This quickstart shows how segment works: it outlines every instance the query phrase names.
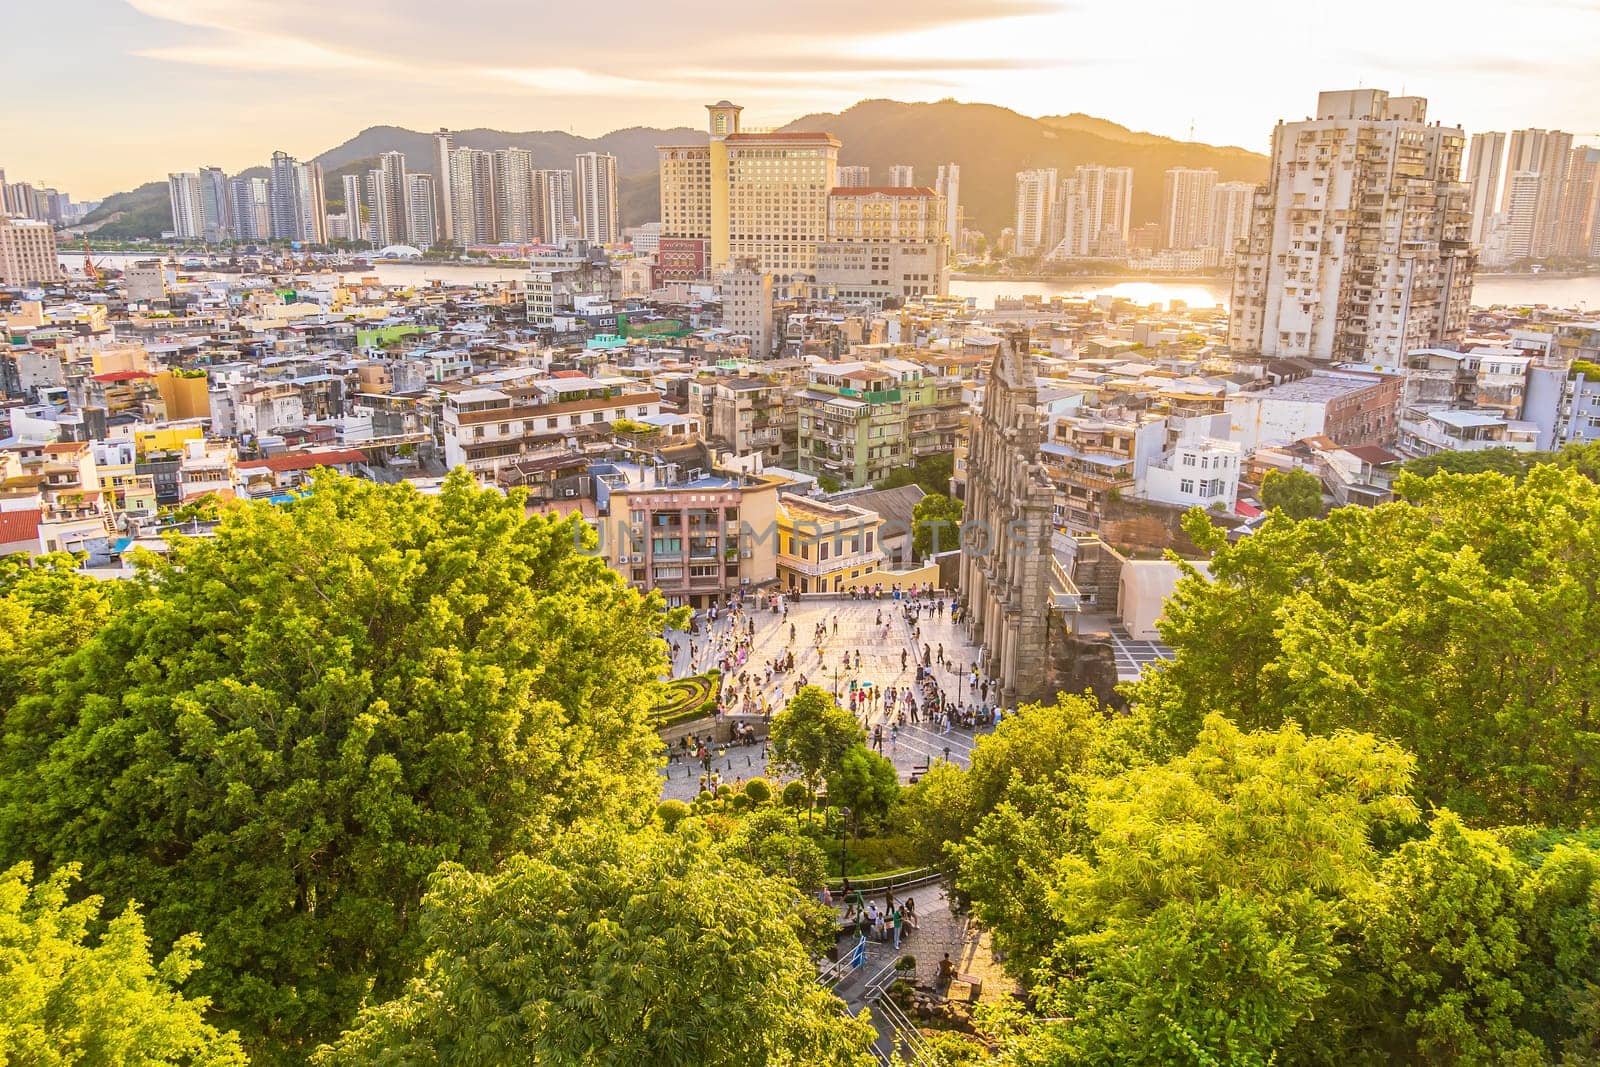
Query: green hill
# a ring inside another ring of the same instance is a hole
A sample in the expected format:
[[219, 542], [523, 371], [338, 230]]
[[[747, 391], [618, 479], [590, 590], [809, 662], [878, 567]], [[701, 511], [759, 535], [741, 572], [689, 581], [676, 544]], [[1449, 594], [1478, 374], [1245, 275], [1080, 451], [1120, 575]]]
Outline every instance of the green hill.
[[887, 182], [889, 165], [913, 163], [918, 184], [933, 185], [939, 164], [954, 162], [961, 166], [960, 198], [969, 224], [993, 236], [1014, 220], [1014, 173], [1028, 168], [1055, 167], [1064, 172], [1077, 165], [1095, 163], [1134, 168], [1133, 224], [1159, 220], [1163, 173], [1172, 166], [1209, 167], [1219, 171], [1219, 180], [1263, 181], [1267, 175], [1267, 157], [1238, 148], [1179, 141], [1133, 131], [1106, 120], [1080, 115], [1054, 116], [1038, 120], [998, 106], [944, 101], [923, 104], [871, 99], [838, 114], [811, 114], [785, 126], [783, 130], [826, 130], [841, 140], [840, 163], [871, 166], [875, 182]]

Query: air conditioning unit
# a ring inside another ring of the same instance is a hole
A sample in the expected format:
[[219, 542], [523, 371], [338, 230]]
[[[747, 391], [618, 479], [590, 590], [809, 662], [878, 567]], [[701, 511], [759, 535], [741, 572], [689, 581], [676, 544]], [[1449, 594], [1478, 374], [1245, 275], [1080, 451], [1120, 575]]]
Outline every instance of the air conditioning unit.
[[571, 498], [577, 495], [576, 489], [572, 488], [565, 488], [563, 492], [564, 497]]
[[753, 554], [753, 550], [749, 548], [742, 549], [741, 555], [745, 558], [752, 558]]

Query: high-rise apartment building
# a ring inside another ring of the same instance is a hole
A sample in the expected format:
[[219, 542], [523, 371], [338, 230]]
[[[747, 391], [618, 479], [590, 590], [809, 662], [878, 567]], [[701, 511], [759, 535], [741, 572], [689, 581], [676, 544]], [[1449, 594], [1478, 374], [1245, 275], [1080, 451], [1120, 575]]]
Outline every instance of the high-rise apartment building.
[[1058, 172], [1053, 168], [1023, 171], [1016, 174], [1014, 238], [1014, 250], [1017, 255], [1027, 256], [1050, 250], [1045, 246], [1051, 235], [1052, 220], [1056, 217], [1056, 199], [1059, 188]]
[[455, 242], [460, 247], [497, 241], [498, 226], [494, 152], [458, 147], [451, 152], [449, 161], [450, 215]]
[[525, 149], [513, 147], [494, 151], [497, 228], [498, 241], [522, 243], [533, 241], [535, 233], [535, 213], [533, 205], [533, 154]]
[[574, 171], [577, 215], [579, 219], [579, 236], [596, 245], [612, 244], [620, 240], [620, 231], [617, 196], [617, 168], [615, 156], [603, 153], [590, 152], [577, 154]]
[[814, 270], [817, 245], [827, 239], [827, 197], [835, 185], [839, 142], [829, 134], [813, 132], [744, 133], [740, 128], [740, 107], [725, 101], [708, 106], [710, 135], [707, 145], [659, 147], [663, 252], [677, 239], [705, 241], [707, 264], [719, 270], [739, 261], [751, 260], [764, 272], [772, 274], [780, 296], [787, 296], [790, 284]]
[[407, 240], [410, 245], [425, 251], [437, 241], [436, 221], [434, 214], [436, 202], [433, 176], [425, 173], [410, 173], [408, 177], [408, 197]]
[[238, 177], [229, 181], [230, 214], [236, 237], [245, 240], [265, 240], [271, 238], [270, 181], [265, 178], [248, 178]]
[[370, 212], [364, 214], [363, 205], [370, 198], [364, 197], [362, 189], [364, 182], [363, 176], [356, 174], [345, 174], [341, 179], [349, 239], [361, 241], [373, 241]]
[[870, 167], [858, 165], [837, 166], [836, 188], [852, 188], [867, 187], [871, 185], [871, 174]]
[[0, 214], [0, 285], [32, 285], [59, 280], [61, 273], [54, 230], [48, 222]]
[[1212, 237], [1211, 213], [1217, 178], [1216, 170], [1173, 167], [1165, 172], [1162, 209], [1162, 244], [1167, 249], [1192, 249], [1210, 245]]
[[1378, 363], [1397, 366], [1409, 351], [1464, 338], [1476, 259], [1470, 245], [1469, 189], [1458, 181], [1466, 139], [1461, 129], [1427, 124], [1424, 98], [1391, 96], [1379, 89], [1321, 92], [1313, 120], [1279, 124], [1274, 130], [1270, 176], [1254, 203], [1250, 238], [1235, 262], [1229, 342], [1234, 351], [1288, 358]]
[[173, 232], [179, 239], [199, 239], [202, 234], [202, 210], [199, 174], [194, 172], [169, 173], [169, 198], [173, 223]]
[[379, 248], [407, 242], [409, 233], [409, 212], [408, 205], [409, 185], [404, 154], [399, 152], [386, 152], [379, 157], [380, 166], [371, 172], [371, 183], [376, 192], [369, 204], [373, 218], [371, 224], [375, 233], [374, 244]]
[[1503, 257], [1504, 263], [1532, 257], [1537, 225], [1538, 208], [1544, 183], [1541, 175], [1536, 171], [1511, 171], [1506, 183], [1505, 194], [1504, 223], [1505, 227]]
[[1118, 258], [1126, 254], [1130, 229], [1133, 171], [1126, 167], [1108, 167], [1092, 164], [1076, 167], [1073, 176], [1062, 181], [1050, 220], [1046, 243], [1051, 258], [1094, 257]]
[[1555, 252], [1561, 256], [1580, 258], [1600, 257], [1600, 148], [1579, 147], [1571, 151], [1561, 203]]
[[[1505, 169], [1508, 174], [1538, 174], [1538, 185], [1527, 255], [1536, 258], [1544, 258], [1556, 254], [1563, 191], [1572, 149], [1572, 135], [1558, 130], [1526, 129], [1511, 132]], [[1504, 199], [1508, 212], [1510, 202], [1509, 187]]]
[[213, 166], [201, 167], [198, 174], [201, 206], [201, 236], [208, 244], [227, 240], [233, 232], [227, 177], [221, 168]]
[[939, 166], [937, 173], [935, 191], [942, 198], [946, 214], [945, 227], [948, 243], [948, 254], [953, 260], [960, 247], [961, 225], [961, 211], [959, 203], [960, 173], [960, 166], [954, 162]]
[[435, 199], [434, 214], [439, 240], [447, 241], [455, 239], [453, 217], [453, 196], [451, 183], [453, 171], [454, 138], [450, 131], [441, 128], [434, 134], [434, 189]]
[[536, 240], [546, 244], [565, 246], [578, 237], [574, 172], [569, 170], [541, 169], [533, 173], [533, 204], [536, 214]]
[[276, 240], [295, 240], [299, 238], [300, 227], [298, 201], [297, 162], [285, 152], [279, 151], [272, 155], [269, 174], [270, 238]]
[[1221, 262], [1225, 264], [1233, 264], [1238, 241], [1249, 234], [1253, 198], [1257, 187], [1251, 182], [1221, 182], [1213, 188], [1211, 215], [1211, 232], [1207, 243], [1219, 249]]
[[889, 169], [889, 186], [899, 188], [913, 187], [915, 185], [914, 166], [909, 164], [893, 164]]
[[297, 205], [299, 216], [299, 240], [305, 243], [322, 244], [327, 242], [325, 185], [322, 167], [315, 163], [297, 164], [295, 173]]
[[1467, 177], [1470, 189], [1472, 220], [1470, 238], [1472, 245], [1482, 248], [1492, 216], [1499, 210], [1502, 167], [1505, 155], [1506, 134], [1499, 132], [1486, 132], [1472, 135]]

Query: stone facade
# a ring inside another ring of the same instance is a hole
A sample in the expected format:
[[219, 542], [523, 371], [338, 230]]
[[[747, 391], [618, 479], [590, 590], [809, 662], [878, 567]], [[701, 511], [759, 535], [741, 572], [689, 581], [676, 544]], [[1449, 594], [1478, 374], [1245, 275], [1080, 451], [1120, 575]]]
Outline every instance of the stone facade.
[[1035, 372], [1026, 331], [1006, 337], [998, 348], [988, 379], [983, 409], [972, 421], [967, 462], [968, 473], [959, 590], [973, 620], [973, 642], [981, 646], [985, 671], [1001, 683], [1003, 704], [1053, 698], [1048, 665], [1053, 488], [1039, 463], [1042, 429]]

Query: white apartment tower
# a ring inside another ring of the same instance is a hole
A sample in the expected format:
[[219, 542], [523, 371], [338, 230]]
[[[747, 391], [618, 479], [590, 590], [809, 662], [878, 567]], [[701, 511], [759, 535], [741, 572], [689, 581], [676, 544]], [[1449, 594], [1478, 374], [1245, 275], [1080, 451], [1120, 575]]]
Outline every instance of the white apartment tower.
[[377, 234], [375, 244], [379, 247], [405, 243], [409, 235], [409, 214], [408, 205], [409, 185], [404, 155], [398, 151], [383, 153], [379, 158], [380, 167], [371, 172], [377, 195], [370, 201], [373, 227]]
[[839, 166], [837, 169], [836, 188], [863, 188], [871, 186], [870, 167], [857, 165]]
[[1412, 350], [1460, 340], [1465, 335], [1475, 260], [1469, 241], [1471, 219], [1468, 188], [1458, 181], [1466, 139], [1461, 129], [1427, 124], [1424, 98], [1392, 97], [1379, 89], [1321, 92], [1315, 118], [1275, 127], [1269, 180], [1255, 198], [1250, 237], [1235, 262], [1229, 344], [1235, 352], [1324, 361], [1397, 364]]
[[533, 204], [533, 154], [525, 149], [511, 147], [494, 152], [497, 206], [497, 231], [499, 241], [520, 243], [533, 241], [535, 233], [535, 214]]
[[1249, 234], [1253, 198], [1257, 187], [1251, 182], [1221, 182], [1213, 188], [1211, 215], [1211, 232], [1207, 243], [1219, 249], [1222, 264], [1233, 264], [1237, 242]]
[[1131, 224], [1132, 168], [1085, 165], [1076, 168], [1073, 176], [1062, 181], [1049, 227], [1050, 258], [1097, 257], [1117, 258], [1124, 255]]
[[914, 166], [909, 164], [893, 164], [889, 170], [889, 187], [902, 188], [915, 186]]
[[954, 162], [939, 166], [937, 173], [935, 191], [943, 200], [946, 216], [945, 227], [949, 248], [949, 255], [953, 260], [960, 247], [961, 225], [961, 214], [959, 205], [960, 167]]
[[371, 228], [371, 214], [363, 216], [363, 204], [366, 200], [362, 192], [363, 176], [356, 174], [345, 174], [341, 179], [349, 239], [357, 241], [369, 241], [373, 240]]
[[434, 193], [435, 197], [434, 216], [440, 241], [454, 240], [455, 235], [453, 220], [453, 198], [451, 181], [453, 169], [454, 139], [450, 131], [442, 128], [434, 134]]
[[0, 285], [31, 285], [59, 280], [62, 273], [57, 253], [57, 245], [54, 229], [49, 223], [37, 220], [9, 216], [0, 211]]
[[533, 206], [536, 213], [536, 239], [542, 243], [554, 245], [566, 245], [578, 237], [576, 217], [574, 172], [567, 170], [543, 169], [533, 172]]
[[235, 235], [241, 239], [250, 240], [265, 240], [271, 236], [270, 194], [270, 184], [267, 178], [250, 178], [238, 177], [229, 181], [230, 213]]
[[1014, 241], [1016, 254], [1023, 256], [1036, 254], [1045, 250], [1044, 246], [1051, 235], [1052, 220], [1056, 212], [1056, 197], [1059, 183], [1057, 171], [1053, 168], [1023, 171], [1016, 174]]
[[576, 205], [581, 237], [594, 244], [603, 245], [615, 243], [620, 239], [620, 230], [617, 197], [617, 168], [615, 156], [604, 153], [589, 152], [576, 155], [575, 176]]
[[1216, 170], [1175, 167], [1166, 170], [1163, 193], [1162, 216], [1162, 231], [1163, 247], [1170, 249], [1194, 249], [1209, 245], [1212, 237], [1211, 215], [1213, 194], [1217, 181]]
[[1502, 165], [1505, 155], [1506, 135], [1501, 132], [1487, 132], [1472, 135], [1467, 179], [1470, 189], [1472, 219], [1470, 241], [1476, 247], [1482, 247], [1491, 219], [1499, 208]]
[[1511, 172], [1506, 183], [1504, 215], [1505, 233], [1504, 257], [1507, 262], [1529, 258], [1533, 253], [1539, 205], [1544, 184], [1541, 176], [1537, 171], [1518, 171]]
[[199, 174], [194, 172], [169, 173], [169, 194], [174, 234], [181, 239], [199, 239], [202, 234], [202, 210]]
[[[1526, 255], [1541, 259], [1555, 254], [1559, 239], [1560, 210], [1572, 148], [1572, 134], [1556, 130], [1526, 129], [1511, 132], [1505, 169], [1507, 174], [1538, 174], [1538, 187], [1531, 234]], [[1507, 211], [1510, 207], [1510, 189], [1504, 197]]]
[[408, 198], [407, 237], [408, 243], [425, 252], [437, 239], [435, 212], [436, 202], [434, 177], [425, 173], [410, 173], [408, 177]]
[[221, 168], [213, 166], [201, 167], [198, 175], [200, 184], [202, 237], [208, 244], [225, 240], [232, 234], [231, 207], [229, 201], [227, 176]]

